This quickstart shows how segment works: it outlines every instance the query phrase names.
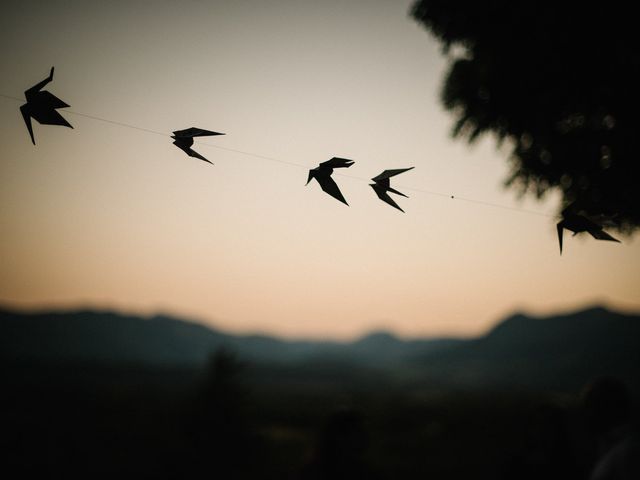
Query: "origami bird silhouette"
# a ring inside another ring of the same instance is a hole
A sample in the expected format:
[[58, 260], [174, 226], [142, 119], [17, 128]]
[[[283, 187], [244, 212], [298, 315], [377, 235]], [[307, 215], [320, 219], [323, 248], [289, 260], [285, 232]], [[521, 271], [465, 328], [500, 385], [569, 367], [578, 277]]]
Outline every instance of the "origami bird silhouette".
[[174, 131], [172, 137], [174, 140], [173, 144], [185, 152], [188, 155], [200, 159], [213, 165], [214, 164], [191, 148], [194, 142], [194, 137], [223, 135], [225, 134], [193, 127], [182, 130]]
[[385, 170], [379, 175], [371, 179], [376, 183], [370, 184], [370, 185], [381, 200], [404, 213], [404, 212], [388, 194], [388, 191], [402, 196], [408, 198], [406, 195], [390, 187], [390, 178], [401, 173], [405, 172], [414, 168], [413, 166], [409, 168]]
[[603, 230], [603, 227], [585, 216], [574, 212], [568, 206], [562, 213], [563, 219], [557, 224], [557, 228], [560, 250], [560, 254], [562, 254], [563, 242], [563, 230], [566, 229], [572, 231], [574, 236], [579, 233], [583, 232], [587, 232], [596, 239], [601, 240], [613, 241], [619, 243], [621, 242]]
[[35, 145], [35, 142], [31, 120], [31, 117], [41, 124], [52, 125], [59, 125], [74, 128], [55, 110], [59, 108], [69, 107], [70, 106], [47, 91], [40, 91], [43, 87], [53, 80], [54, 68], [52, 66], [49, 76], [45, 79], [24, 92], [27, 103], [23, 104], [20, 108], [22, 115], [28, 130], [33, 144]]
[[334, 168], [347, 168], [356, 163], [352, 160], [342, 158], [334, 157], [329, 160], [321, 163], [316, 168], [309, 170], [308, 180], [307, 180], [306, 186], [314, 177], [319, 184], [322, 190], [336, 199], [347, 205], [348, 204], [342, 194], [334, 180], [331, 177]]

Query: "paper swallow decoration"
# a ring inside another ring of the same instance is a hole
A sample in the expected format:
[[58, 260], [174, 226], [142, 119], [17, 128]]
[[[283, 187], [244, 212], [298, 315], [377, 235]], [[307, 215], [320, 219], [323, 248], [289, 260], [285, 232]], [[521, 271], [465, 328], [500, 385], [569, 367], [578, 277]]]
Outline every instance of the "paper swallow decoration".
[[406, 195], [390, 187], [390, 178], [401, 173], [405, 172], [414, 168], [413, 166], [409, 168], [386, 170], [379, 175], [371, 179], [376, 183], [370, 184], [370, 185], [381, 200], [404, 213], [404, 212], [388, 194], [388, 191], [402, 196], [408, 198]]
[[306, 185], [314, 178], [316, 179], [323, 191], [348, 206], [348, 204], [342, 194], [334, 180], [331, 177], [334, 168], [347, 168], [353, 165], [355, 161], [337, 157], [334, 157], [329, 160], [321, 163], [316, 168], [309, 170], [308, 179]]
[[24, 92], [27, 103], [23, 104], [20, 108], [22, 115], [29, 132], [33, 145], [35, 142], [31, 120], [31, 117], [41, 124], [52, 125], [59, 125], [74, 128], [55, 110], [59, 108], [69, 107], [70, 106], [47, 91], [40, 91], [43, 87], [53, 80], [54, 68], [53, 66], [50, 71], [50, 75], [45, 79]]
[[587, 232], [596, 239], [601, 240], [613, 241], [619, 243], [621, 242], [603, 230], [603, 227], [585, 216], [579, 214], [571, 211], [567, 208], [562, 213], [563, 219], [557, 224], [557, 228], [560, 250], [560, 254], [562, 254], [563, 242], [563, 230], [566, 229], [572, 231], [574, 236], [579, 233], [583, 232]]
[[213, 165], [214, 164], [191, 148], [194, 142], [194, 137], [224, 135], [224, 134], [194, 127], [182, 130], [174, 131], [172, 137], [174, 140], [173, 144], [185, 152], [188, 155], [200, 159]]

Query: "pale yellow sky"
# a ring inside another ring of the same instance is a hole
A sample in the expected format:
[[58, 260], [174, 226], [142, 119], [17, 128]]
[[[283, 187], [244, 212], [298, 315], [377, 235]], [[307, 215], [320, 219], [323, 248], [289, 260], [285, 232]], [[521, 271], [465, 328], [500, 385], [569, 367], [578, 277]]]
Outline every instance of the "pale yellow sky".
[[[506, 157], [489, 138], [472, 147], [449, 139], [452, 119], [437, 102], [446, 62], [433, 38], [407, 16], [411, 1], [238, 1], [230, 2], [79, 2], [7, 2], [0, 23], [0, 94], [18, 97], [56, 66], [56, 76], [47, 89], [72, 106], [69, 110], [166, 133], [193, 126], [224, 132], [228, 135], [205, 139], [207, 144], [254, 153], [305, 166], [298, 167], [201, 145], [193, 147], [215, 163], [215, 167], [186, 156], [166, 137], [101, 122], [61, 111], [75, 129], [34, 124], [37, 146], [32, 146], [15, 101], [0, 97], [0, 304], [29, 308], [92, 306], [137, 313], [168, 312], [234, 331], [259, 331], [288, 336], [349, 338], [374, 328], [387, 328], [401, 335], [477, 334], [514, 309], [545, 313], [599, 303], [622, 309], [640, 310], [640, 243], [634, 238], [616, 244], [578, 237], [565, 239], [565, 254], [559, 256], [554, 218], [480, 205], [414, 190], [432, 191], [551, 214], [558, 199], [516, 201], [515, 194], [500, 187], [507, 171]], [[315, 182], [305, 187], [308, 169], [334, 156], [354, 159], [355, 165], [335, 178], [350, 205], [346, 207], [322, 192]], [[405, 215], [379, 201], [365, 181], [386, 168], [417, 167], [393, 180], [411, 198], [398, 198]]]

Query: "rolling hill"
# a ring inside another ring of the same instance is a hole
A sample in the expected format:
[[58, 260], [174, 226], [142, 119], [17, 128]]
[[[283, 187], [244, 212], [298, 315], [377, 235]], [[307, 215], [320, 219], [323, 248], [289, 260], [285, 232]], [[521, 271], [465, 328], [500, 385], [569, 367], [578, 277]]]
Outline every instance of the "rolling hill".
[[462, 388], [505, 388], [575, 390], [595, 376], [609, 374], [624, 378], [634, 389], [640, 387], [640, 316], [623, 314], [596, 307], [569, 314], [540, 318], [517, 314], [500, 322], [485, 335], [468, 340], [445, 338], [404, 340], [386, 332], [374, 332], [353, 342], [312, 341], [308, 340], [290, 341], [263, 335], [234, 335], [191, 322], [164, 316], [146, 318], [94, 311], [22, 313], [6, 309], [0, 310], [0, 357], [4, 364], [86, 363], [109, 365], [138, 365], [147, 368], [202, 367], [213, 352], [221, 348], [235, 352], [239, 358], [268, 371], [271, 378], [311, 381], [318, 378], [329, 381], [347, 376], [350, 380], [367, 375], [375, 381], [385, 378], [416, 386], [440, 386]]

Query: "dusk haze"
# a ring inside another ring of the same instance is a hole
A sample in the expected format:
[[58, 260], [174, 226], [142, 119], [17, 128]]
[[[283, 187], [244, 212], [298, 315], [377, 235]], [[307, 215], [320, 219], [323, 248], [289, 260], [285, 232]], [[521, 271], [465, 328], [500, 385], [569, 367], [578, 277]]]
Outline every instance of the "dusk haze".
[[[357, 1], [187, 2], [46, 2], [7, 3], [0, 21], [0, 45], [4, 73], [0, 80], [0, 142], [3, 154], [0, 169], [0, 259], [0, 303], [22, 309], [91, 307], [143, 314], [158, 312], [178, 314], [234, 332], [267, 332], [288, 337], [350, 338], [381, 327], [405, 336], [480, 334], [510, 312], [552, 313], [598, 303], [627, 311], [640, 309], [640, 245], [632, 236], [617, 244], [566, 235], [563, 256], [559, 255], [555, 230], [557, 197], [518, 200], [515, 192], [502, 187], [508, 168], [506, 156], [488, 136], [470, 148], [449, 138], [453, 122], [438, 101], [446, 59], [433, 37], [408, 16], [410, 2]], [[72, 107], [59, 110], [74, 128], [33, 124], [38, 145], [32, 146], [14, 98], [48, 74], [55, 65], [55, 79], [46, 87]], [[307, 170], [334, 156], [352, 159], [355, 165], [336, 178], [350, 206], [341, 205], [312, 184], [305, 186]], [[413, 167], [394, 182], [411, 198], [401, 200], [404, 214], [381, 203], [365, 182], [383, 170]], [[221, 137], [202, 137], [197, 149], [215, 165], [190, 158], [171, 145], [170, 132], [193, 126], [227, 133]], [[97, 120], [92, 117], [138, 126], [139, 130]]]
[[6, 0], [0, 16], [0, 342], [2, 476], [17, 470], [24, 478], [196, 480], [200, 478], [322, 480], [517, 479], [592, 480], [639, 478], [640, 446], [640, 191], [637, 172], [640, 62], [633, 5], [457, 0]]

